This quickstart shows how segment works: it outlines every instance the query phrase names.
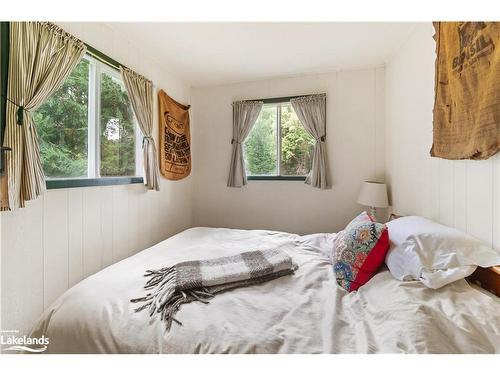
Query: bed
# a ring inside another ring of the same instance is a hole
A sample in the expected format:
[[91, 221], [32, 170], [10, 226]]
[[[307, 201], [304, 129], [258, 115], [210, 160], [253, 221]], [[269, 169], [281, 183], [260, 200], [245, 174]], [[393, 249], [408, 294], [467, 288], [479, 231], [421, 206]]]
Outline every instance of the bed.
[[[36, 337], [44, 335], [51, 340], [46, 353], [500, 353], [500, 298], [469, 284], [463, 279], [436, 290], [429, 289], [417, 281], [403, 282], [395, 279], [384, 268], [357, 292], [348, 293], [337, 285], [328, 253], [336, 234], [317, 234], [305, 236], [281, 232], [198, 227], [189, 229], [131, 257], [114, 264], [82, 281], [59, 297], [43, 314], [34, 327], [31, 336]], [[146, 312], [134, 312], [130, 299], [144, 294], [144, 271], [183, 261], [231, 255], [245, 251], [266, 248], [279, 248], [287, 252], [299, 267], [295, 273], [263, 284], [233, 290], [218, 295], [207, 304], [195, 302], [182, 306], [176, 317], [183, 325], [174, 324], [168, 332], [157, 317], [150, 318]]]

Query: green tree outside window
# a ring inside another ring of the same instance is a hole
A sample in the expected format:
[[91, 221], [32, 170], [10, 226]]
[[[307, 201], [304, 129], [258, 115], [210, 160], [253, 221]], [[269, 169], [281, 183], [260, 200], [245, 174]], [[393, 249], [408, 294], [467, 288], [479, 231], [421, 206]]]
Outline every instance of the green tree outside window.
[[95, 105], [89, 102], [89, 90], [97, 95], [96, 87], [91, 87], [91, 77], [98, 63], [88, 59], [82, 59], [60, 88], [33, 114], [38, 134], [43, 168], [46, 178], [76, 178], [88, 177], [89, 165], [89, 122], [99, 133], [100, 144], [96, 145], [100, 152], [100, 170], [94, 172], [94, 177], [119, 176], [135, 176], [135, 118], [125, 89], [120, 79], [110, 74], [104, 68], [97, 81], [100, 82], [100, 97], [99, 108], [93, 108], [100, 111], [99, 124], [95, 124], [95, 119], [89, 119], [89, 105]]
[[[252, 176], [278, 176], [277, 158], [279, 154], [280, 176], [304, 176], [308, 174], [311, 168], [313, 152], [315, 141], [304, 128], [297, 117], [290, 103], [279, 103], [281, 104], [264, 105], [258, 118], [244, 144], [244, 156], [247, 175]], [[278, 125], [280, 136], [280, 145], [277, 141]]]

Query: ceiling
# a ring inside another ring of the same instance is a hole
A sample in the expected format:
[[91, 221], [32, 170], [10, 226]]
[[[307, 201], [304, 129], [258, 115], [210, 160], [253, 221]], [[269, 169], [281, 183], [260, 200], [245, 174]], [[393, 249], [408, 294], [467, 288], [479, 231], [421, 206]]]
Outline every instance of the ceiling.
[[416, 23], [371, 23], [367, 22], [353, 23], [335, 23], [114, 23], [109, 26], [136, 46], [140, 46], [141, 53], [152, 55], [171, 72], [177, 75], [185, 82], [194, 87], [226, 84], [277, 77], [326, 72], [377, 66], [385, 63], [410, 33]]

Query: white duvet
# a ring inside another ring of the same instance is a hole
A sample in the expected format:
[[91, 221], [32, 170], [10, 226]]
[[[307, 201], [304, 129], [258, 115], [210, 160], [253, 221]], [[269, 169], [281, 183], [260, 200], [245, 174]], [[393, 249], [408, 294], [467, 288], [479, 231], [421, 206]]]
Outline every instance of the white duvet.
[[[66, 292], [47, 309], [33, 329], [32, 336], [46, 335], [50, 341], [47, 352], [52, 353], [390, 353], [398, 352], [421, 353], [500, 353], [500, 299], [469, 286], [464, 279], [437, 290], [428, 289], [419, 282], [403, 282], [395, 279], [384, 269], [357, 292], [349, 293], [337, 286], [328, 255], [334, 234], [321, 234], [302, 236], [280, 232], [201, 228], [192, 228], [105, 269], [84, 280]], [[146, 312], [135, 313], [129, 299], [144, 295], [144, 271], [171, 265], [179, 261], [219, 257], [245, 251], [278, 247], [288, 252], [299, 267], [296, 273], [260, 285], [229, 291], [218, 295], [207, 305], [195, 302], [182, 306], [176, 316], [184, 325], [174, 324], [168, 333], [158, 317], [150, 318]]]

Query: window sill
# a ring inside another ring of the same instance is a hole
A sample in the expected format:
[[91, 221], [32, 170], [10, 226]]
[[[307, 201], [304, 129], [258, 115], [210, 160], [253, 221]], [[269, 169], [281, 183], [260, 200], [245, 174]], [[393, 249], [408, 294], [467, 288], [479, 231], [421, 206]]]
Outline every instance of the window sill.
[[249, 176], [248, 175], [247, 180], [252, 181], [304, 181], [306, 180], [306, 176]]
[[143, 183], [143, 177], [104, 177], [102, 178], [84, 178], [56, 179], [52, 179], [46, 180], [46, 185], [47, 189], [60, 189], [67, 188], [88, 187], [97, 186], [118, 185], [122, 185]]

